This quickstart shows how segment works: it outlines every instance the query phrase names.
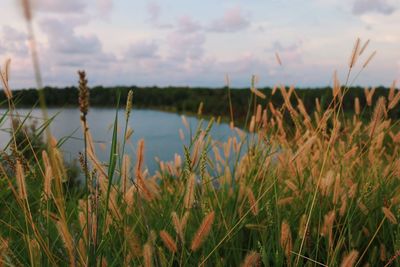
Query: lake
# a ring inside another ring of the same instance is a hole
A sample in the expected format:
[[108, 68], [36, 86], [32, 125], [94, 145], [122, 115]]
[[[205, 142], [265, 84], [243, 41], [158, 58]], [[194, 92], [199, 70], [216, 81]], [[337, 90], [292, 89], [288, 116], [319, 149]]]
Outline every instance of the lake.
[[[158, 170], [158, 165], [154, 158], [156, 157], [164, 161], [173, 160], [175, 153], [183, 155], [183, 145], [189, 143], [189, 131], [184, 127], [180, 114], [149, 110], [133, 110], [129, 122], [129, 126], [134, 129], [134, 133], [127, 145], [126, 152], [135, 158], [136, 148], [137, 141], [142, 138], [145, 140], [145, 163], [151, 174]], [[61, 150], [63, 151], [65, 160], [70, 161], [77, 158], [79, 152], [83, 150], [83, 143], [80, 119], [80, 111], [76, 108], [48, 108], [49, 117], [56, 116], [50, 126], [52, 134], [59, 140], [65, 137], [69, 137], [66, 142], [62, 145]], [[96, 151], [99, 158], [103, 161], [108, 161], [109, 153], [109, 149], [111, 145], [112, 133], [112, 127], [115, 117], [116, 110], [109, 108], [90, 108], [88, 116], [88, 123], [93, 138], [96, 143]], [[233, 134], [228, 124], [223, 123], [218, 125], [216, 123], [210, 132], [214, 139], [222, 141], [226, 141], [228, 137]], [[10, 138], [10, 124], [7, 120], [0, 124], [0, 149], [4, 148]], [[119, 123], [119, 138], [123, 136], [125, 117], [125, 110], [120, 109], [118, 117]], [[41, 109], [34, 109], [31, 114], [32, 119], [38, 122], [39, 127], [43, 122]], [[199, 120], [194, 117], [186, 117], [192, 132], [196, 130]], [[31, 111], [28, 109], [17, 109], [18, 115], [25, 116]], [[183, 129], [185, 136], [184, 142], [179, 138], [179, 129]], [[0, 108], [0, 114], [4, 114], [5, 110]], [[209, 121], [204, 121], [204, 129], [207, 125]]]

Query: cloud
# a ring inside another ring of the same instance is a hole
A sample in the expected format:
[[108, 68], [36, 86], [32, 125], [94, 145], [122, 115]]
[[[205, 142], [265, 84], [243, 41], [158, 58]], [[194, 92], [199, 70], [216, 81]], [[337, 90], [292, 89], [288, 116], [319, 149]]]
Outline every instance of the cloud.
[[92, 34], [88, 35], [81, 35], [76, 32], [76, 28], [81, 25], [81, 20], [63, 19], [58, 19], [48, 18], [41, 21], [39, 24], [42, 31], [47, 38], [47, 43], [39, 55], [46, 55], [46, 57], [41, 57], [43, 69], [44, 79], [45, 83], [50, 85], [75, 84], [77, 69], [84, 69], [90, 74], [89, 77], [93, 84], [100, 84], [106, 82], [106, 75], [113, 64], [117, 62], [115, 55], [104, 51], [101, 42], [98, 37]]
[[275, 41], [273, 44], [271, 49], [268, 49], [265, 51], [273, 53], [278, 53], [280, 57], [284, 64], [302, 63], [303, 62], [302, 53], [301, 48], [302, 50], [302, 45], [303, 45], [301, 41], [299, 42], [287, 45], [283, 45], [280, 41]]
[[194, 21], [191, 17], [187, 16], [184, 16], [178, 19], [177, 27], [177, 30], [182, 33], [191, 33], [196, 32], [202, 29], [201, 25], [197, 22]]
[[245, 15], [240, 7], [235, 7], [225, 11], [222, 18], [214, 20], [208, 28], [208, 30], [216, 32], [235, 32], [243, 30], [249, 27], [250, 25], [250, 21]]
[[100, 15], [105, 16], [109, 16], [112, 11], [113, 7], [113, 0], [96, 0], [98, 10], [99, 10]]
[[157, 23], [159, 19], [161, 12], [161, 8], [159, 4], [153, 1], [152, 1], [147, 4], [147, 10], [149, 17], [150, 22], [155, 23]]
[[44, 12], [59, 13], [79, 13], [83, 12], [86, 7], [86, 1], [78, 0], [59, 1], [51, 0], [33, 0], [32, 3], [34, 9], [38, 11]]
[[140, 41], [131, 45], [128, 49], [126, 56], [130, 58], [141, 59], [146, 59], [153, 58], [157, 57], [158, 46], [155, 41]]
[[148, 2], [147, 6], [146, 6], [148, 18], [147, 17], [147, 22], [148, 22], [153, 26], [157, 28], [164, 29], [170, 29], [174, 27], [171, 24], [167, 23], [161, 23], [160, 21], [160, 17], [162, 12], [162, 8], [161, 7], [157, 2], [153, 1], [149, 2]]
[[396, 7], [390, 3], [389, 2], [388, 0], [356, 0], [353, 5], [353, 14], [358, 15], [362, 15], [368, 13], [378, 13], [386, 15], [391, 15], [396, 9]]
[[27, 56], [28, 54], [28, 48], [26, 44], [27, 37], [26, 34], [17, 30], [12, 27], [8, 26], [3, 26], [1, 32], [0, 45], [0, 49], [5, 52], [13, 54], [13, 56]]
[[40, 25], [43, 32], [47, 35], [50, 47], [53, 52], [64, 54], [94, 54], [101, 51], [101, 44], [99, 40], [96, 36], [92, 35], [85, 36], [77, 35], [74, 30], [74, 25], [72, 25], [70, 21], [63, 21], [55, 19], [46, 19], [41, 21]]
[[172, 59], [177, 60], [184, 61], [188, 59], [195, 60], [193, 59], [198, 59], [202, 57], [204, 53], [204, 49], [203, 47], [205, 43], [206, 39], [205, 35], [202, 33], [196, 32], [188, 34], [183, 34], [178, 31], [174, 31], [167, 36], [167, 43], [169, 47], [170, 54], [169, 55]]

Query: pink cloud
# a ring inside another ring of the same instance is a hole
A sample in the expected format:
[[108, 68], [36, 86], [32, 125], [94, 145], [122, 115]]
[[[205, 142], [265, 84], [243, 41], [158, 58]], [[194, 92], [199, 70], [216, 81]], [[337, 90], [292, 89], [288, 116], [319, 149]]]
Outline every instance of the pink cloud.
[[153, 1], [147, 4], [147, 11], [149, 16], [149, 20], [154, 23], [158, 22], [158, 20], [160, 16], [161, 12], [161, 8], [159, 4]]

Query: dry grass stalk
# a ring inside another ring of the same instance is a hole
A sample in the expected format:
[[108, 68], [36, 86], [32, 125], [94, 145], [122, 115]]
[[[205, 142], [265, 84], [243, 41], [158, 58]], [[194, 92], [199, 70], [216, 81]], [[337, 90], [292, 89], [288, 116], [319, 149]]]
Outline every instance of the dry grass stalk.
[[257, 105], [256, 115], [255, 117], [255, 121], [257, 124], [261, 122], [262, 114], [262, 107], [259, 103], [259, 105]]
[[295, 198], [293, 197], [285, 197], [287, 198], [282, 198], [277, 201], [277, 206], [282, 206], [287, 205], [292, 203]]
[[171, 253], [176, 253], [177, 251], [177, 245], [173, 238], [171, 237], [169, 233], [164, 230], [163, 230], [158, 234], [160, 234], [160, 238], [161, 238], [164, 244], [168, 249]]
[[203, 106], [204, 106], [203, 102], [200, 102], [197, 113], [198, 116], [201, 116], [203, 112]]
[[367, 66], [370, 62], [375, 56], [377, 52], [378, 51], [374, 51], [368, 58], [363, 65], [362, 69], [363, 67], [363, 69], [367, 67]]
[[247, 196], [249, 203], [252, 214], [256, 216], [257, 214], [258, 216], [259, 210], [258, 205], [256, 199], [252, 190], [250, 187], [247, 187]]
[[372, 104], [372, 99], [376, 89], [375, 87], [371, 88], [370, 90], [367, 88], [364, 89], [365, 96], [366, 100], [368, 106], [371, 106]]
[[392, 83], [392, 84], [389, 90], [388, 98], [389, 102], [392, 101], [395, 95], [396, 81], [395, 79]]
[[392, 224], [396, 224], [398, 223], [396, 217], [391, 211], [390, 209], [386, 207], [382, 207], [382, 210], [385, 216], [385, 218], [389, 220]]
[[194, 202], [195, 196], [195, 191], [196, 177], [194, 173], [190, 174], [187, 181], [185, 197], [184, 198], [184, 205], [186, 209], [188, 209], [192, 208]]
[[140, 239], [138, 237], [134, 232], [132, 228], [128, 226], [126, 226], [124, 230], [125, 236], [127, 240], [129, 248], [130, 253], [129, 253], [131, 256], [138, 257], [142, 256], [142, 247], [140, 243]]
[[280, 245], [284, 252], [285, 256], [286, 256], [288, 265], [290, 265], [290, 258], [293, 245], [292, 243], [292, 239], [290, 227], [286, 220], [284, 220], [281, 225]]
[[334, 99], [341, 96], [341, 87], [340, 82], [338, 78], [337, 72], [335, 69], [333, 77], [333, 97]]
[[275, 56], [277, 61], [280, 66], [282, 66], [282, 62], [280, 57], [277, 51], [275, 54]]
[[319, 98], [315, 98], [315, 105], [316, 109], [320, 114], [321, 112], [322, 111], [320, 102]]
[[353, 267], [355, 264], [358, 257], [359, 252], [357, 250], [353, 250], [350, 252], [344, 257], [340, 266], [343, 267]]
[[333, 171], [331, 170], [329, 171], [328, 171], [325, 177], [321, 179], [321, 181], [319, 185], [319, 189], [320, 189], [322, 197], [323, 196], [328, 196], [330, 192], [331, 187], [334, 182], [334, 178], [335, 176]]
[[385, 245], [381, 243], [380, 246], [380, 250], [379, 248], [380, 252], [380, 260], [383, 262], [385, 262], [387, 258], [386, 254], [386, 250]]
[[21, 0], [23, 14], [26, 21], [30, 22], [32, 20], [32, 16], [30, 0]]
[[356, 102], [354, 103], [355, 109], [355, 113], [356, 115], [360, 115], [360, 102], [358, 97], [356, 97], [354, 101]]
[[301, 217], [299, 225], [299, 230], [298, 234], [300, 238], [301, 238], [305, 237], [305, 233], [307, 221], [307, 215], [305, 214], [304, 213]]
[[333, 246], [333, 236], [332, 229], [333, 231], [333, 226], [336, 216], [336, 214], [334, 210], [333, 210], [324, 216], [324, 222], [321, 231], [321, 235], [326, 237], [327, 235], [329, 243], [329, 248], [332, 248]]
[[70, 232], [66, 224], [63, 220], [60, 220], [56, 222], [57, 229], [63, 241], [65, 247], [68, 253], [70, 266], [75, 266], [74, 249], [74, 243]]
[[400, 92], [399, 92], [392, 98], [393, 99], [389, 101], [388, 110], [391, 110], [392, 109], [399, 103], [400, 99]]
[[130, 90], [128, 93], [126, 105], [126, 110], [125, 115], [126, 113], [126, 118], [129, 118], [131, 110], [132, 110], [132, 104], [133, 94], [133, 90]]
[[360, 46], [360, 38], [357, 38], [356, 42], [354, 46], [353, 51], [351, 55], [349, 63], [349, 67], [350, 69], [353, 68], [357, 60], [360, 53], [359, 54]]
[[241, 267], [256, 267], [261, 266], [261, 256], [258, 252], [254, 251], [250, 251], [246, 256], [242, 264], [241, 263]]
[[82, 114], [81, 119], [84, 123], [86, 120], [86, 116], [88, 112], [89, 106], [89, 90], [88, 85], [87, 87], [88, 82], [86, 78], [86, 74], [85, 71], [78, 71], [79, 79], [79, 108]]
[[173, 212], [171, 213], [172, 221], [174, 228], [177, 234], [180, 238], [183, 243], [184, 241], [184, 231], [188, 220], [189, 214], [189, 213], [190, 212], [186, 211], [180, 220], [176, 212]]
[[152, 257], [153, 251], [152, 246], [150, 242], [147, 242], [143, 247], [143, 251], [144, 267], [152, 267], [153, 265], [153, 261]]
[[210, 213], [206, 215], [197, 231], [194, 236], [192, 240], [191, 246], [191, 250], [194, 251], [198, 250], [201, 246], [202, 244], [209, 234], [211, 230], [211, 228], [215, 218], [215, 213], [216, 212], [212, 211]]
[[251, 92], [255, 94], [257, 96], [263, 99], [267, 98], [266, 97], [266, 95], [257, 89], [256, 86], [257, 81], [258, 77], [254, 75], [252, 75], [251, 83], [251, 87], [250, 88]]
[[149, 201], [153, 199], [154, 197], [153, 193], [151, 192], [147, 186], [142, 173], [142, 169], [144, 160], [144, 139], [140, 139], [138, 142], [137, 151], [136, 155], [137, 159], [135, 171], [137, 180], [137, 184], [143, 197], [147, 200]]
[[122, 185], [122, 191], [125, 196], [127, 189], [129, 178], [130, 162], [130, 160], [129, 155], [125, 154], [123, 157], [121, 174], [122, 182], [121, 187]]
[[250, 89], [253, 94], [254, 92], [254, 94], [262, 99], [265, 99], [266, 97], [266, 95], [254, 87], [251, 87]]
[[341, 205], [339, 210], [339, 214], [342, 218], [343, 217], [346, 211], [347, 207], [347, 196], [344, 192], [341, 197]]
[[42, 157], [44, 164], [45, 169], [44, 184], [44, 191], [43, 189], [45, 199], [47, 200], [51, 195], [51, 184], [53, 176], [52, 168], [51, 167], [49, 158], [46, 151], [44, 149], [42, 152]]
[[9, 86], [9, 71], [10, 67], [11, 59], [7, 59], [4, 64], [2, 69], [0, 71], [0, 75], [2, 82], [4, 91], [7, 98], [8, 99], [10, 100], [12, 97], [12, 92]]
[[186, 118], [186, 116], [182, 115], [181, 118], [183, 124], [187, 130], [190, 130], [190, 126]]
[[370, 41], [369, 39], [368, 39], [361, 48], [359, 54], [359, 56], [361, 56], [367, 47]]
[[19, 197], [24, 200], [27, 200], [27, 191], [26, 186], [25, 175], [23, 169], [23, 167], [19, 160], [17, 160], [16, 167], [16, 180], [18, 188]]
[[182, 141], [186, 140], [185, 139], [185, 136], [183, 130], [181, 129], [179, 129], [179, 136]]
[[249, 131], [250, 133], [254, 133], [255, 127], [255, 118], [254, 114], [251, 118], [249, 126]]

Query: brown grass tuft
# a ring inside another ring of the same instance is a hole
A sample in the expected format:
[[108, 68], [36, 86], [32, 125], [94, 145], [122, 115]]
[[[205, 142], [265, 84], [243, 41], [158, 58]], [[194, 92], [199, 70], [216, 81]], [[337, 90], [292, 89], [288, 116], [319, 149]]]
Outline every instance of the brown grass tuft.
[[201, 246], [204, 241], [209, 234], [211, 230], [211, 227], [214, 221], [215, 217], [215, 212], [211, 211], [203, 220], [200, 226], [195, 234], [191, 244], [191, 250], [194, 251], [198, 250]]
[[343, 267], [352, 267], [354, 266], [356, 261], [358, 257], [359, 252], [355, 250], [353, 250], [344, 257], [340, 266]]
[[153, 254], [152, 250], [152, 246], [150, 242], [147, 242], [143, 247], [143, 251], [144, 267], [152, 267], [153, 265], [152, 254]]
[[250, 251], [246, 256], [241, 266], [244, 267], [256, 267], [261, 266], [261, 257], [259, 253], [255, 251]]
[[357, 38], [356, 42], [354, 46], [353, 51], [351, 55], [349, 63], [349, 67], [350, 69], [353, 68], [357, 60], [360, 53], [359, 54], [360, 44], [360, 38]]
[[386, 207], [382, 207], [382, 210], [385, 216], [392, 224], [396, 224], [398, 223], [396, 218], [394, 214]]
[[185, 197], [184, 198], [184, 204], [186, 209], [190, 209], [193, 205], [195, 197], [195, 190], [196, 178], [194, 173], [190, 174], [187, 181]]
[[22, 164], [21, 164], [19, 160], [18, 160], [16, 164], [16, 180], [18, 188], [19, 197], [24, 200], [27, 200], [27, 193], [25, 177]]
[[168, 249], [170, 252], [175, 253], [177, 252], [177, 245], [173, 238], [171, 237], [169, 233], [164, 230], [161, 230], [159, 234], [164, 244]]
[[257, 204], [256, 199], [252, 190], [249, 186], [247, 189], [247, 196], [249, 203], [251, 211], [253, 215], [258, 215], [259, 211], [258, 205]]
[[86, 72], [84, 71], [78, 71], [79, 79], [79, 108], [82, 114], [81, 119], [82, 121], [86, 121], [86, 116], [88, 112], [89, 106], [89, 89], [87, 85], [88, 84], [88, 80], [86, 78]]
[[280, 240], [280, 244], [284, 252], [286, 257], [287, 257], [288, 265], [290, 265], [290, 257], [293, 245], [292, 243], [292, 239], [290, 227], [286, 220], [284, 220], [281, 225], [281, 231]]
[[7, 59], [4, 64], [2, 69], [0, 71], [0, 75], [3, 86], [4, 91], [7, 98], [8, 99], [10, 100], [12, 97], [12, 92], [9, 86], [9, 71], [10, 67], [11, 59]]

